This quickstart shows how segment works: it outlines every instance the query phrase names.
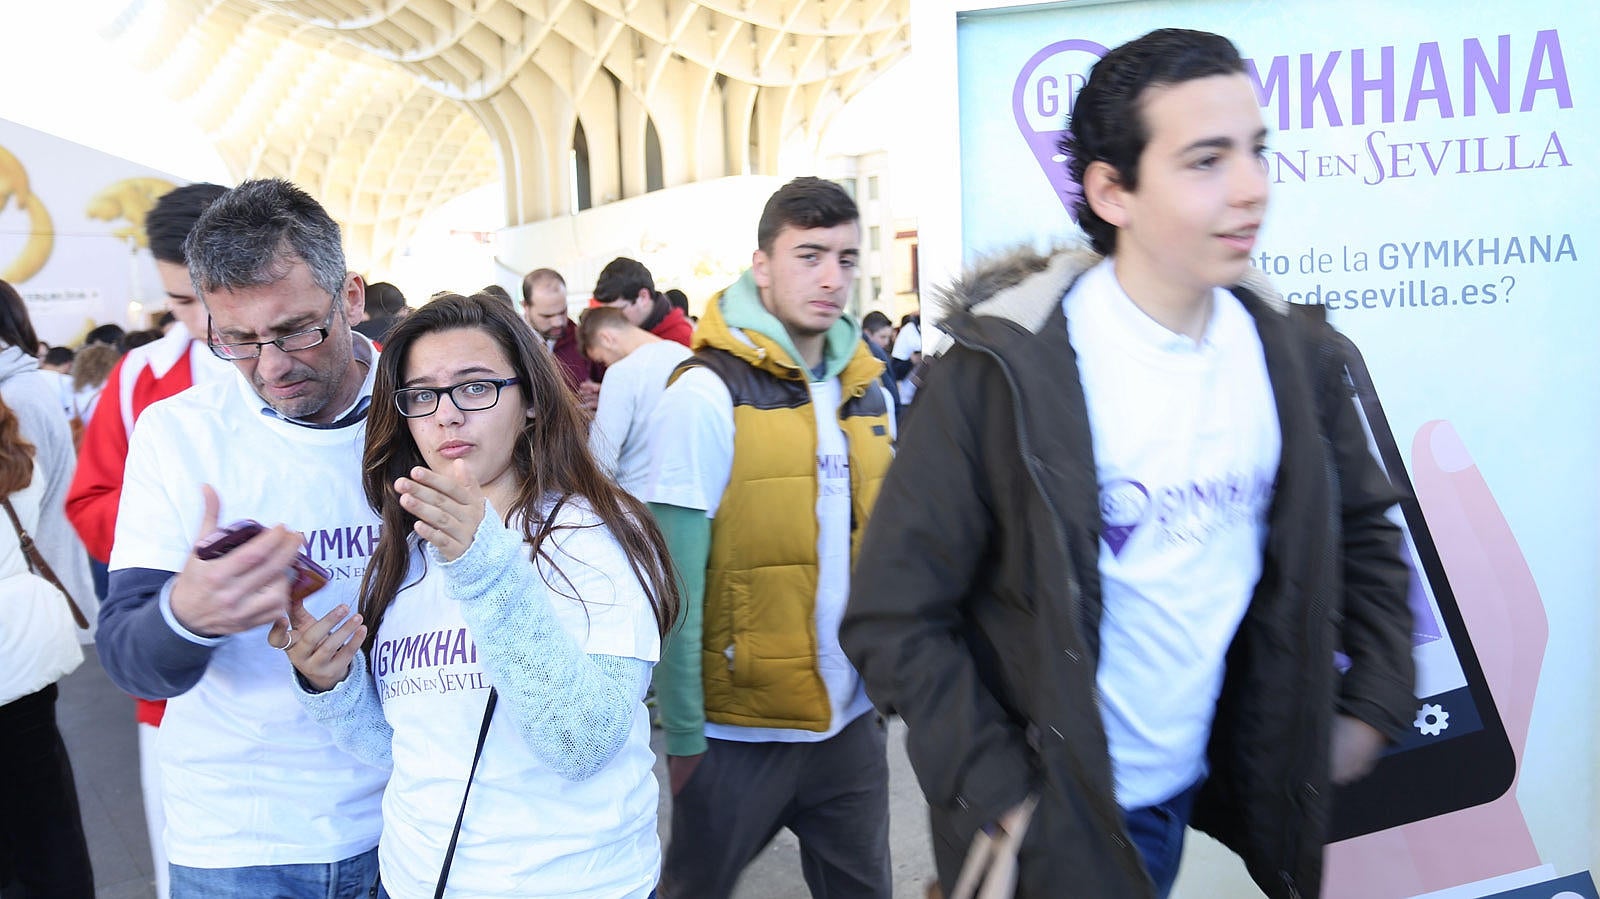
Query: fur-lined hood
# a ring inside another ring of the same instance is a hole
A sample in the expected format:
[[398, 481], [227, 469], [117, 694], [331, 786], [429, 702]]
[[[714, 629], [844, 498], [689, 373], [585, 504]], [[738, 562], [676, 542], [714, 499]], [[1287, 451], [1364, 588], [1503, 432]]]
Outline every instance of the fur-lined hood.
[[[1030, 333], [1038, 333], [1077, 278], [1105, 258], [1082, 246], [1058, 247], [1045, 254], [1025, 246], [983, 260], [936, 293], [934, 302], [941, 312], [941, 327], [959, 328], [963, 313], [979, 317], [993, 317], [1012, 322]], [[1282, 295], [1259, 270], [1251, 267], [1237, 285], [1260, 299], [1276, 312], [1287, 314], [1289, 305]], [[943, 350], [949, 337], [940, 340], [939, 352]]]

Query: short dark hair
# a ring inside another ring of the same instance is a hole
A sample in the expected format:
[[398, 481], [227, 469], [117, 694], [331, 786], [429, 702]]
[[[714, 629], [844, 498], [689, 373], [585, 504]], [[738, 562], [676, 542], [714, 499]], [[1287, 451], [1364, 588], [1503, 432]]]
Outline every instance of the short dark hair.
[[364, 307], [368, 315], [373, 318], [380, 318], [394, 316], [404, 311], [406, 303], [403, 293], [395, 286], [388, 282], [366, 283], [364, 297]]
[[157, 328], [130, 331], [125, 335], [122, 346], [124, 351], [133, 349], [160, 339], [163, 333]]
[[761, 251], [770, 253], [777, 236], [784, 227], [806, 230], [817, 228], [829, 228], [860, 220], [859, 211], [853, 199], [837, 183], [812, 176], [802, 176], [787, 183], [768, 199], [758, 223], [758, 246]]
[[681, 290], [673, 287], [662, 292], [672, 306], [678, 309], [687, 315], [689, 310], [688, 303], [688, 296]]
[[148, 244], [152, 254], [158, 261], [187, 266], [184, 244], [189, 233], [202, 214], [218, 198], [227, 192], [227, 188], [212, 183], [196, 183], [178, 187], [160, 197], [145, 217], [144, 226]]
[[559, 285], [564, 292], [566, 285], [563, 277], [556, 270], [549, 268], [538, 268], [526, 274], [522, 281], [522, 298], [525, 305], [531, 301], [531, 295], [534, 288], [543, 283], [553, 283]]
[[866, 314], [862, 320], [862, 328], [864, 332], [869, 332], [887, 327], [892, 328], [893, 326], [891, 321], [886, 314], [878, 310], [872, 310]]
[[281, 280], [297, 260], [309, 268], [314, 284], [341, 305], [347, 273], [339, 226], [315, 199], [293, 184], [280, 178], [245, 181], [213, 202], [194, 225], [184, 247], [194, 285], [202, 302], [205, 292], [265, 286]]
[[39, 344], [37, 334], [31, 322], [31, 316], [21, 296], [10, 283], [0, 279], [0, 343], [19, 347], [29, 356], [35, 355]]
[[626, 317], [621, 309], [608, 306], [598, 306], [585, 309], [580, 315], [577, 327], [577, 337], [580, 350], [586, 354], [599, 331], [606, 329], [623, 330], [634, 327]]
[[627, 257], [617, 257], [607, 264], [600, 272], [592, 295], [598, 302], [607, 303], [622, 299], [633, 300], [642, 289], [655, 294], [654, 280], [648, 268], [638, 261]]
[[53, 346], [48, 349], [41, 360], [44, 365], [65, 365], [73, 362], [75, 354], [71, 348], [63, 346]]
[[123, 328], [115, 324], [102, 324], [89, 331], [84, 340], [84, 348], [96, 344], [102, 344], [114, 347], [121, 351], [126, 332]]
[[[1206, 32], [1182, 29], [1158, 29], [1114, 49], [1094, 65], [1087, 81], [1074, 102], [1070, 116], [1070, 129], [1059, 148], [1069, 157], [1068, 177], [1081, 186], [1087, 166], [1097, 161], [1111, 165], [1125, 190], [1137, 190], [1139, 161], [1151, 135], [1142, 113], [1142, 101], [1151, 88], [1167, 86], [1207, 77], [1244, 73], [1244, 64], [1235, 46], [1226, 37]], [[1107, 256], [1115, 251], [1117, 229], [1094, 213], [1086, 196], [1080, 194], [1075, 207], [1079, 223], [1096, 251]]]
[[500, 299], [509, 305], [515, 305], [514, 300], [506, 289], [497, 283], [487, 285], [478, 292], [484, 295], [492, 296]]

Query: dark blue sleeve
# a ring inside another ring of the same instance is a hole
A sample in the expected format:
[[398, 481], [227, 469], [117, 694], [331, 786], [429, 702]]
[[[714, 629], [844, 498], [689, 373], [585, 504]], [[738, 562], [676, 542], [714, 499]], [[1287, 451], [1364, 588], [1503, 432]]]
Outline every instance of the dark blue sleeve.
[[114, 683], [128, 694], [148, 699], [165, 699], [183, 694], [193, 687], [204, 674], [214, 648], [194, 642], [172, 629], [162, 614], [159, 597], [166, 584], [177, 576], [173, 572], [143, 568], [128, 568], [111, 572], [108, 594], [99, 610], [96, 642], [101, 663]]

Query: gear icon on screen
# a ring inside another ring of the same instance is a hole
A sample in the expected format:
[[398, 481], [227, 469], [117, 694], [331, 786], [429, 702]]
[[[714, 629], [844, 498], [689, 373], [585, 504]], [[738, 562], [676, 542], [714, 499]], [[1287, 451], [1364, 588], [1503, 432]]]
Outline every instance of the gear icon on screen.
[[1416, 728], [1425, 736], [1439, 736], [1443, 730], [1448, 729], [1449, 714], [1439, 704], [1425, 703], [1420, 708], [1413, 723]]

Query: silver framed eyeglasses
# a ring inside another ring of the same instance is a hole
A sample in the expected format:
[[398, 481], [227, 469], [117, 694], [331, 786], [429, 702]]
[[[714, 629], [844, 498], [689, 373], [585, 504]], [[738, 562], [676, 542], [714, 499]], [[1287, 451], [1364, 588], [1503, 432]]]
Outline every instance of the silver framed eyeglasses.
[[207, 324], [207, 340], [209, 348], [215, 356], [230, 361], [254, 359], [259, 357], [265, 345], [272, 344], [285, 353], [301, 352], [317, 346], [326, 340], [334, 316], [340, 305], [336, 297], [322, 325], [264, 341], [246, 341], [231, 343], [216, 343], [212, 321], [209, 314]]
[[480, 411], [494, 407], [498, 402], [502, 389], [521, 383], [517, 376], [503, 379], [476, 379], [441, 388], [429, 387], [402, 388], [395, 391], [394, 402], [399, 413], [406, 418], [417, 418], [429, 416], [436, 411], [443, 396], [448, 395], [457, 409], [463, 412]]

